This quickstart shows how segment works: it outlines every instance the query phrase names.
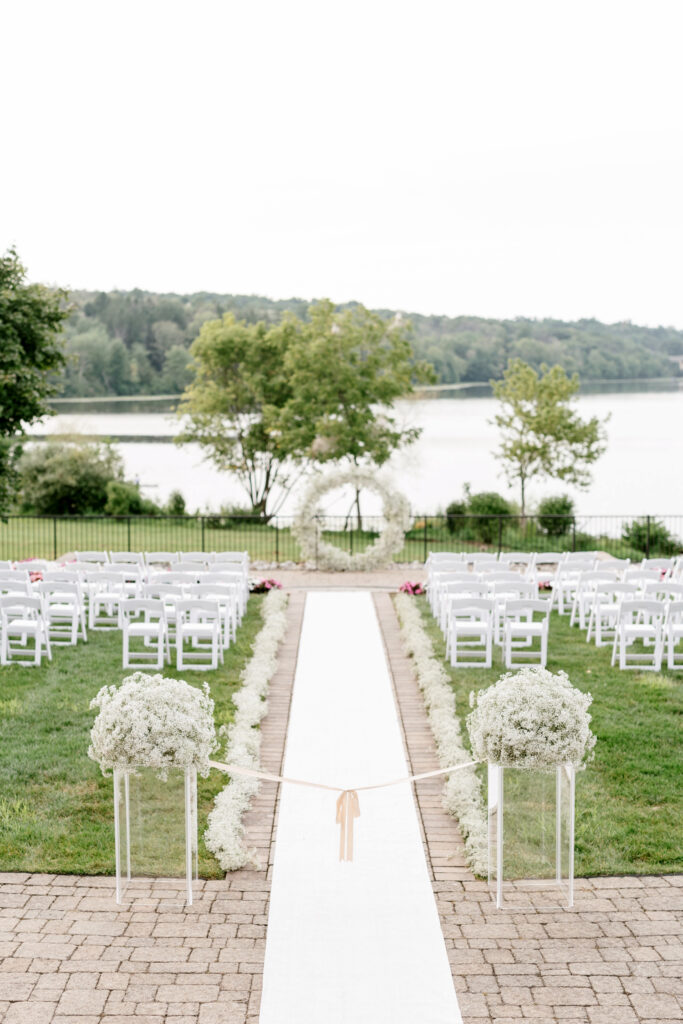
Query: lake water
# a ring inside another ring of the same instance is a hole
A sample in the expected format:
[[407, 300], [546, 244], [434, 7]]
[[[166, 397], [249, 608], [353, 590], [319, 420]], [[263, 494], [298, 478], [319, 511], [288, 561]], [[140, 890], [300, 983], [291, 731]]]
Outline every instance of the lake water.
[[[530, 487], [530, 505], [547, 494], [571, 492], [582, 515], [683, 515], [683, 389], [672, 386], [637, 390], [631, 385], [606, 391], [580, 394], [577, 407], [582, 417], [609, 415], [607, 452], [594, 467], [592, 484], [586, 492], [572, 489], [557, 481], [537, 481]], [[419, 442], [394, 456], [382, 473], [409, 497], [414, 512], [432, 514], [461, 496], [465, 482], [475, 491], [496, 490], [516, 499], [517, 491], [508, 488], [493, 454], [497, 441], [497, 429], [490, 423], [498, 403], [483, 388], [477, 393], [465, 390], [396, 403], [401, 422], [423, 428]], [[79, 433], [115, 438], [128, 478], [138, 478], [149, 497], [162, 502], [174, 488], [183, 491], [190, 511], [217, 509], [224, 503], [248, 504], [237, 480], [206, 463], [197, 445], [178, 447], [171, 442], [179, 427], [171, 401], [137, 400], [58, 403], [58, 413], [35, 429], [35, 433]], [[331, 513], [346, 512], [347, 498], [331, 496], [325, 510]], [[280, 511], [291, 515], [297, 503], [297, 493], [287, 498]], [[369, 494], [364, 509], [369, 514], [381, 511]]]

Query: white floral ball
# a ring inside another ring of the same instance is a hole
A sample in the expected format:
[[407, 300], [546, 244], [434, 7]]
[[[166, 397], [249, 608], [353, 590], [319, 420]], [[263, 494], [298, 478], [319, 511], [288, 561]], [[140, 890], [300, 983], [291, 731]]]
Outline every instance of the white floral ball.
[[470, 702], [474, 709], [466, 719], [474, 757], [481, 761], [531, 770], [552, 770], [561, 765], [571, 764], [578, 769], [595, 747], [596, 738], [590, 729], [591, 715], [587, 712], [593, 698], [572, 686], [565, 672], [553, 673], [537, 666], [530, 666], [518, 672], [504, 674], [494, 686], [470, 695]]
[[103, 687], [91, 702], [91, 708], [100, 708], [92, 729], [88, 756], [99, 763], [103, 773], [115, 768], [149, 767], [155, 769], [164, 777], [168, 769], [195, 767], [204, 778], [209, 774], [209, 757], [219, 747], [214, 722], [214, 703], [210, 696], [207, 682], [200, 689], [180, 680], [137, 672], [123, 680], [121, 686]]

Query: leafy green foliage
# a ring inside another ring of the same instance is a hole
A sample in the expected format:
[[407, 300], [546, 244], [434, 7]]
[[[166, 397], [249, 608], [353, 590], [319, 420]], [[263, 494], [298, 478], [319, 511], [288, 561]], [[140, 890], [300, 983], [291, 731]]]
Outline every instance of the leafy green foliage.
[[137, 484], [121, 480], [110, 480], [107, 484], [107, 499], [104, 509], [105, 514], [115, 516], [140, 515], [154, 515], [160, 512], [159, 507], [153, 502], [143, 497]]
[[164, 511], [169, 515], [182, 516], [187, 513], [185, 499], [182, 493], [176, 489], [171, 492], [166, 503]]
[[20, 498], [22, 511], [39, 515], [67, 515], [104, 513], [109, 498], [108, 485], [113, 481], [122, 481], [122, 460], [110, 445], [105, 443], [61, 443], [49, 441], [34, 446], [23, 454], [18, 465], [20, 481]]
[[[469, 495], [467, 505], [469, 520], [477, 537], [485, 543], [490, 544], [498, 537], [502, 527], [508, 524], [511, 520], [513, 510], [509, 502], [496, 492], [482, 492]], [[501, 522], [501, 517], [506, 517], [506, 522]]]
[[13, 248], [0, 258], [0, 514], [7, 512], [18, 481], [16, 470], [19, 453], [16, 446], [25, 426], [51, 413], [47, 399], [58, 390], [54, 376], [64, 365], [63, 341], [60, 336], [61, 326], [69, 314], [66, 291], [51, 291], [41, 285], [26, 284], [26, 271]]
[[585, 488], [590, 482], [589, 468], [606, 449], [606, 434], [604, 424], [596, 417], [583, 421], [572, 406], [579, 386], [578, 376], [568, 378], [563, 368], [542, 366], [540, 375], [520, 358], [511, 362], [505, 372], [503, 381], [491, 381], [495, 397], [500, 401], [500, 410], [492, 420], [501, 432], [501, 443], [496, 455], [502, 463], [505, 474], [510, 483], [518, 482], [520, 487], [521, 511], [524, 517], [526, 488], [528, 481], [538, 476], [563, 480]]
[[452, 502], [447, 506], [445, 514], [447, 530], [450, 534], [455, 535], [461, 533], [467, 523], [462, 517], [466, 515], [468, 511], [467, 502], [463, 500]]
[[568, 495], [559, 495], [544, 498], [539, 504], [538, 509], [537, 520], [541, 528], [548, 536], [559, 537], [566, 535], [571, 528], [575, 520], [575, 507], [573, 499]]
[[[273, 301], [263, 297], [200, 293], [189, 295], [162, 295], [135, 290], [130, 292], [75, 292], [76, 308], [65, 326], [66, 348], [70, 358], [60, 382], [64, 396], [84, 396], [140, 394], [144, 386], [151, 393], [178, 393], [186, 386], [188, 349], [205, 321], [219, 319], [228, 311], [251, 325], [261, 322], [270, 327], [280, 322], [285, 311], [304, 321], [308, 318], [307, 303], [300, 299]], [[591, 319], [572, 322], [533, 319], [495, 320], [473, 317], [424, 316], [411, 313], [412, 345], [416, 359], [431, 363], [442, 383], [470, 382], [501, 378], [510, 359], [521, 358], [539, 372], [541, 364], [562, 365], [569, 374], [577, 372], [584, 379], [613, 380], [679, 376], [677, 357], [683, 354], [683, 332], [668, 328], [646, 328], [627, 323], [607, 325]], [[379, 310], [379, 315], [387, 324], [396, 316], [393, 310]], [[338, 311], [354, 310], [355, 302], [337, 307]]]
[[664, 523], [656, 519], [646, 519], [634, 520], [623, 527], [622, 534], [622, 539], [638, 552], [647, 553], [653, 557], [665, 557], [683, 552], [683, 542], [671, 534]]
[[414, 365], [404, 327], [390, 324], [359, 306], [340, 315], [327, 300], [309, 309], [310, 319], [303, 322], [289, 313], [274, 327], [237, 321], [231, 312], [219, 320], [205, 323], [191, 350], [196, 367], [196, 378], [187, 390], [179, 412], [186, 417], [187, 426], [177, 441], [200, 443], [219, 469], [233, 471], [247, 492], [253, 511], [267, 518], [274, 513], [268, 503], [277, 484], [282, 500], [297, 477], [296, 468], [315, 462], [340, 461], [384, 463], [394, 449], [415, 440], [420, 431], [399, 426], [390, 411], [394, 399], [411, 391], [413, 378], [431, 379], [428, 367]]

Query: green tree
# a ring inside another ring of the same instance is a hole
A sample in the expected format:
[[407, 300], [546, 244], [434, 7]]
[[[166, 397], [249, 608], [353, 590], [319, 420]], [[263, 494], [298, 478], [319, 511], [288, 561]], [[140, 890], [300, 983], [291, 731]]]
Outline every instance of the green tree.
[[[287, 444], [301, 457], [321, 462], [344, 462], [383, 465], [396, 449], [414, 442], [420, 434], [420, 429], [400, 424], [392, 409], [395, 400], [410, 393], [415, 381], [430, 382], [435, 379], [433, 367], [424, 362], [415, 362], [408, 338], [409, 326], [397, 318], [389, 322], [359, 305], [339, 313], [328, 299], [311, 306], [309, 322], [301, 323], [290, 317], [284, 321], [295, 327], [285, 357], [285, 365], [292, 393], [283, 412], [282, 425]], [[360, 522], [359, 495], [356, 491], [357, 514]]]
[[288, 322], [269, 329], [262, 323], [248, 324], [227, 313], [221, 319], [205, 322], [190, 351], [195, 364], [195, 379], [185, 393], [178, 413], [186, 418], [186, 426], [176, 439], [177, 443], [195, 442], [201, 445], [209, 457], [220, 470], [233, 472], [247, 492], [254, 512], [266, 518], [272, 513], [267, 504], [277, 483], [285, 493], [290, 482], [292, 449], [285, 444], [280, 427], [282, 411], [292, 394], [284, 367], [284, 359], [289, 339], [296, 327]]
[[541, 365], [541, 374], [518, 358], [509, 363], [502, 381], [490, 381], [494, 394], [501, 405], [492, 422], [501, 430], [501, 444], [495, 455], [502, 463], [508, 483], [519, 483], [521, 511], [524, 518], [527, 483], [538, 476], [562, 480], [580, 487], [587, 487], [590, 481], [590, 467], [606, 449], [606, 434], [604, 422], [595, 417], [585, 421], [580, 418], [572, 405], [579, 387], [578, 374], [568, 378], [562, 367]]
[[6, 513], [10, 507], [17, 483], [16, 464], [20, 451], [19, 443], [25, 426], [51, 413], [47, 400], [57, 389], [54, 375], [65, 365], [61, 328], [70, 311], [67, 305], [67, 293], [61, 290], [51, 290], [41, 285], [26, 283], [26, 271], [13, 247], [0, 260], [0, 514]]

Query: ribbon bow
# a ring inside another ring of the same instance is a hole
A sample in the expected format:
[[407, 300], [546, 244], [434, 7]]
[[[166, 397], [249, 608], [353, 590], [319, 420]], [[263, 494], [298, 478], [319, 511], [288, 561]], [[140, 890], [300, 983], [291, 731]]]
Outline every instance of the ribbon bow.
[[340, 825], [340, 840], [339, 861], [353, 861], [353, 827], [354, 819], [360, 816], [358, 796], [356, 790], [344, 790], [337, 799], [336, 808], [336, 823]]

